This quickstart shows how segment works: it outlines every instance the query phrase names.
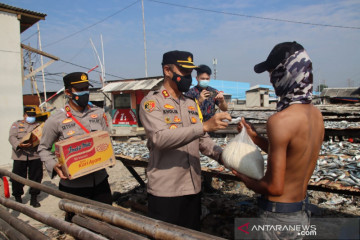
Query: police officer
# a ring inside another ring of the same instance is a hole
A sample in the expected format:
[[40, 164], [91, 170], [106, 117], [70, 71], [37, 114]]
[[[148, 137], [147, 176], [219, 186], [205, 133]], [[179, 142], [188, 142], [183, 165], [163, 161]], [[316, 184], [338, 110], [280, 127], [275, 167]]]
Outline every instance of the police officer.
[[85, 130], [71, 118], [67, 117], [67, 112], [69, 112], [89, 131], [108, 130], [106, 117], [103, 110], [95, 106], [88, 104], [89, 98], [89, 82], [87, 73], [79, 72], [74, 72], [67, 75], [63, 78], [65, 89], [65, 93], [68, 98], [68, 101], [64, 109], [59, 110], [55, 113], [51, 115], [45, 123], [39, 147], [39, 153], [49, 174], [53, 178], [56, 174], [60, 177], [59, 190], [108, 204], [112, 204], [112, 197], [110, 187], [108, 181], [108, 175], [105, 169], [100, 170], [72, 180], [69, 180], [62, 171], [61, 166], [54, 155], [51, 151], [52, 146], [54, 142], [63, 140], [78, 135], [85, 134]]
[[149, 216], [153, 218], [200, 231], [201, 195], [201, 169], [199, 157], [199, 152], [219, 161], [221, 157], [222, 149], [211, 140], [207, 132], [226, 128], [228, 124], [222, 120], [226, 119], [231, 120], [230, 114], [224, 112], [215, 114], [211, 119], [204, 123], [201, 122], [201, 113], [198, 106], [193, 99], [185, 96], [182, 93], [188, 91], [192, 81], [191, 72], [196, 67], [193, 62], [193, 56], [190, 52], [182, 51], [170, 51], [163, 55], [162, 67], [164, 76], [163, 86], [158, 90], [152, 91], [141, 101], [140, 116], [148, 138], [147, 146], [150, 152], [149, 162], [147, 170], [148, 183], [147, 187]]
[[[31, 139], [29, 141], [21, 143], [23, 137], [27, 134], [31, 132], [41, 124], [36, 122], [36, 111], [34, 107], [24, 107], [24, 120], [19, 120], [13, 123], [10, 129], [9, 137], [9, 141], [12, 146], [12, 158], [14, 161], [13, 168], [12, 172], [24, 178], [27, 178], [27, 173], [30, 180], [35, 181], [41, 183], [43, 175], [42, 163], [37, 152], [38, 145], [34, 146]], [[24, 193], [23, 189], [24, 185], [11, 179], [12, 185], [12, 194], [17, 202], [22, 203], [22, 197], [21, 197]], [[31, 196], [30, 205], [36, 208], [41, 206], [37, 200], [37, 196], [40, 194], [40, 190], [34, 188], [30, 188], [29, 192]]]

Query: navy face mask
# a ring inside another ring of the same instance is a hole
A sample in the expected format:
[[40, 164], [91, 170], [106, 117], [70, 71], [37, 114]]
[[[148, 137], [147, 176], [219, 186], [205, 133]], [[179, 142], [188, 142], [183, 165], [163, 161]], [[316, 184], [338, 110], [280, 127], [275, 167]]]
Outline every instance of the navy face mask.
[[82, 91], [80, 92], [72, 92], [72, 99], [76, 105], [83, 108], [87, 106], [88, 105], [89, 97], [89, 91]]
[[173, 72], [173, 76], [172, 79], [177, 85], [179, 91], [182, 92], [186, 92], [188, 91], [190, 87], [192, 82], [192, 78], [191, 74], [185, 76], [181, 76]]

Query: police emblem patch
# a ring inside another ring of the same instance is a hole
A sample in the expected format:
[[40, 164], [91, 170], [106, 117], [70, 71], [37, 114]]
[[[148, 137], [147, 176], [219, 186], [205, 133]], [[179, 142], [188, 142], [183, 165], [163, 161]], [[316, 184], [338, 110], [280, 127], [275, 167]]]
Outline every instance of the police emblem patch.
[[98, 117], [98, 115], [96, 114], [92, 114], [91, 117], [92, 118], [94, 119]]
[[196, 123], [197, 121], [198, 120], [194, 117], [191, 117], [191, 121], [192, 123]]
[[188, 109], [192, 111], [195, 111], [195, 107], [191, 106], [188, 106]]
[[178, 127], [174, 124], [173, 124], [168, 128], [171, 129], [176, 129]]
[[174, 109], [174, 106], [170, 105], [171, 104], [168, 104], [164, 105], [164, 108], [169, 109]]
[[154, 110], [155, 106], [155, 101], [153, 100], [148, 100], [150, 101], [146, 101], [144, 104], [144, 110], [148, 112], [152, 112]]

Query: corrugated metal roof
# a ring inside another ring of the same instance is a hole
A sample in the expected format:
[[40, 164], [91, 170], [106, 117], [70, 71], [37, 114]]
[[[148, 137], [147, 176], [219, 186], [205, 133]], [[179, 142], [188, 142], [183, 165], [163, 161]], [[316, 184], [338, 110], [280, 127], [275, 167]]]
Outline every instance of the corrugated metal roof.
[[339, 97], [355, 97], [359, 98], [360, 96], [359, 92], [358, 91], [357, 92], [358, 88], [325, 88], [321, 93], [320, 97], [328, 97], [332, 98]]
[[21, 34], [23, 32], [41, 19], [43, 19], [44, 20], [47, 15], [42, 13], [32, 11], [16, 7], [0, 3], [0, 11], [5, 12], [12, 13], [16, 14], [21, 15], [20, 19], [20, 30]]
[[110, 92], [136, 90], [151, 90], [157, 86], [163, 80], [162, 76], [161, 78], [148, 79], [144, 80], [127, 81], [123, 81], [113, 82], [108, 84], [100, 90], [104, 92]]

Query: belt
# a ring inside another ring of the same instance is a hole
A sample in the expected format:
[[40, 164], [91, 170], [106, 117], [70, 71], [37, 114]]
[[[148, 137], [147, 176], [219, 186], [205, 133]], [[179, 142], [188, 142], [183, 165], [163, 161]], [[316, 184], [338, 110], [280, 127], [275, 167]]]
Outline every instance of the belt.
[[307, 210], [314, 212], [316, 206], [310, 204], [307, 197], [302, 201], [298, 202], [288, 203], [276, 202], [270, 201], [262, 197], [260, 197], [256, 200], [258, 200], [258, 206], [262, 209], [266, 211], [277, 213], [288, 213]]

